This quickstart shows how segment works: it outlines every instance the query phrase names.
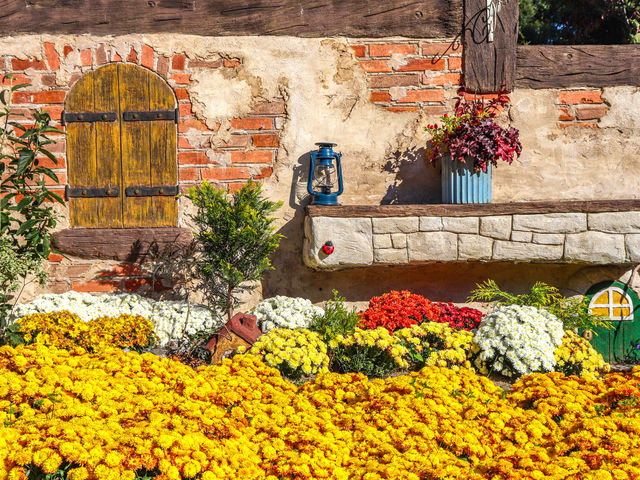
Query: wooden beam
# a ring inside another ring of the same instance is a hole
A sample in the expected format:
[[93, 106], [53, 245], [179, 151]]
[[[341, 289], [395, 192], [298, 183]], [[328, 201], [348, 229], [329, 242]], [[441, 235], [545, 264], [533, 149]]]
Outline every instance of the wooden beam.
[[[516, 48], [518, 32], [518, 0], [503, 0], [497, 15], [493, 36], [493, 41], [490, 41], [488, 16], [487, 11], [487, 0], [464, 0], [464, 83], [467, 90], [476, 93], [493, 93], [503, 90], [511, 91], [514, 85]], [[498, 5], [498, 0], [493, 1]]]
[[629, 200], [568, 201], [527, 202], [507, 203], [475, 204], [434, 204], [412, 205], [358, 205], [336, 206], [322, 206], [310, 205], [306, 207], [306, 215], [311, 216], [340, 217], [377, 217], [434, 216], [461, 217], [466, 216], [484, 216], [524, 214], [567, 213], [586, 213], [640, 211], [640, 199], [631, 199]]
[[304, 37], [347, 36], [378, 37], [397, 36], [423, 38], [453, 37], [459, 34], [462, 22], [462, 0], [371, 0], [364, 2], [357, 0], [196, 0], [30, 0], [0, 0], [0, 29], [5, 36], [20, 33], [108, 34], [115, 35], [134, 33], [155, 33], [170, 32], [212, 36], [245, 35], [288, 35]]
[[149, 253], [150, 248], [154, 246], [158, 248], [161, 253], [166, 246], [185, 246], [194, 239], [192, 233], [187, 229], [172, 227], [163, 227], [161, 228], [116, 228], [112, 229], [92, 228], [75, 228], [59, 231], [54, 234], [54, 247], [61, 252], [80, 257], [89, 258], [111, 259], [130, 262], [142, 261]]
[[640, 45], [580, 45], [578, 46], [518, 46], [517, 51], [516, 78], [516, 86], [520, 88], [558, 88], [581, 87], [601, 87], [627, 85], [635, 86], [640, 85]]

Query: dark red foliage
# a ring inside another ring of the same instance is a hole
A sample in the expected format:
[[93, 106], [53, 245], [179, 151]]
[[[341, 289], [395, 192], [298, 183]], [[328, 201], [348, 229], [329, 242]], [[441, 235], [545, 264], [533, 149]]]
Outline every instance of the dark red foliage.
[[436, 321], [443, 323], [448, 323], [450, 327], [457, 329], [470, 330], [477, 328], [484, 314], [476, 309], [468, 307], [458, 307], [451, 303], [436, 302], [433, 304], [440, 308], [440, 316]]
[[362, 329], [374, 329], [380, 327], [385, 327], [389, 332], [427, 321], [437, 321], [440, 314], [440, 308], [421, 295], [413, 294], [408, 291], [392, 291], [378, 297], [374, 297], [370, 300], [368, 309], [360, 315], [364, 318], [359, 325]]

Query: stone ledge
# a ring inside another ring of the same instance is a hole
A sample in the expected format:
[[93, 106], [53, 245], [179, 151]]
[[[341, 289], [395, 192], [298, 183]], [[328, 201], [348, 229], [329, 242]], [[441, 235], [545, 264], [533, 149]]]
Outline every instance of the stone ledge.
[[521, 214], [560, 213], [587, 213], [640, 211], [640, 199], [622, 199], [618, 200], [574, 201], [528, 202], [477, 204], [465, 204], [461, 205], [451, 204], [390, 205], [361, 205], [327, 206], [310, 205], [306, 207], [306, 216], [339, 217], [343, 218], [358, 217], [369, 217], [373, 218], [418, 216], [419, 217], [460, 217], [475, 216], [480, 217]]
[[[305, 220], [304, 261], [309, 267], [320, 270], [331, 270], [365, 266], [421, 264], [439, 262], [523, 262], [616, 265], [640, 262], [640, 200], [615, 200], [611, 201], [469, 205], [416, 205], [328, 207], [308, 206]], [[330, 255], [325, 255], [320, 251], [326, 241], [332, 241], [336, 250]], [[622, 211], [615, 207], [630, 209]], [[339, 216], [341, 210], [345, 215]]]

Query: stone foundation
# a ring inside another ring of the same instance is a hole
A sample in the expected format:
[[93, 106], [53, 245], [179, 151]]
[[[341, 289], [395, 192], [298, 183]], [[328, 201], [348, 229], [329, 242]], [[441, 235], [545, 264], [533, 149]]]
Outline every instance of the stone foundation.
[[[371, 216], [361, 216], [367, 207], [359, 207], [361, 211], [352, 216], [324, 216], [321, 208], [315, 207], [305, 222], [304, 259], [306, 264], [315, 269], [337, 269], [375, 265], [411, 264], [465, 261], [500, 262], [577, 263], [600, 265], [616, 265], [640, 262], [640, 208], [634, 211], [517, 213], [518, 203], [508, 208], [513, 212], [496, 215], [480, 206], [475, 207], [476, 212], [462, 216], [450, 205], [451, 215], [419, 215], [419, 210], [428, 211], [429, 206], [410, 209], [401, 206], [395, 207], [395, 217], [391, 206], [384, 210], [370, 206]], [[322, 254], [321, 247], [330, 240], [336, 248], [331, 255]]]

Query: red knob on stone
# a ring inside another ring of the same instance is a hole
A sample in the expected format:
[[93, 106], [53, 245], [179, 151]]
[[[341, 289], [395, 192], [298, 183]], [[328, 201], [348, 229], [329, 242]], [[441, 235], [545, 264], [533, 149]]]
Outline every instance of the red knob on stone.
[[329, 255], [334, 252], [334, 247], [331, 241], [327, 241], [323, 246], [322, 248], [322, 252], [327, 255]]

